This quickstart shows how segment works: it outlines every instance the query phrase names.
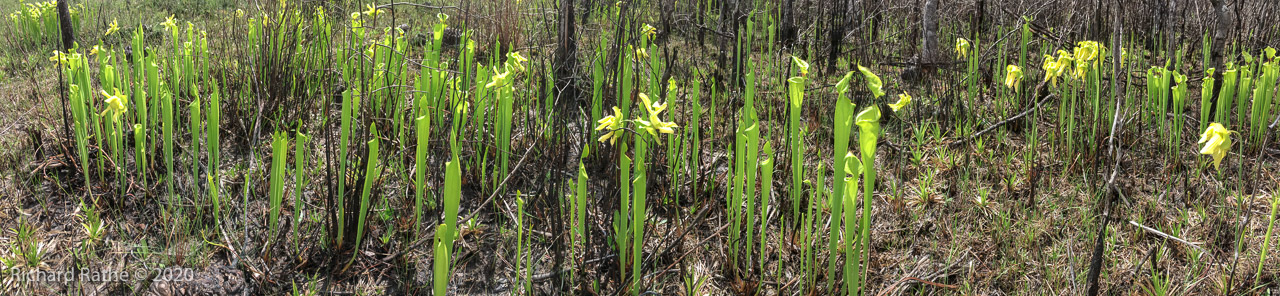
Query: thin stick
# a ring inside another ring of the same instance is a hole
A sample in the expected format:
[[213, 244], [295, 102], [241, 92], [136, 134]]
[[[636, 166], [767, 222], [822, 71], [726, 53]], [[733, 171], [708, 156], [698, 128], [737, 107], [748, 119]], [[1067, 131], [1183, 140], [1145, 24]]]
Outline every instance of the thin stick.
[[[1112, 79], [1112, 98], [1115, 103], [1112, 124], [1107, 141], [1109, 154], [1113, 160], [1112, 170], [1107, 180], [1106, 189], [1108, 193], [1099, 201], [1102, 212], [1102, 223], [1098, 230], [1097, 238], [1095, 242], [1089, 270], [1086, 276], [1087, 286], [1087, 295], [1098, 295], [1099, 287], [1098, 279], [1100, 275], [1105, 247], [1106, 229], [1112, 216], [1111, 209], [1114, 204], [1111, 200], [1113, 196], [1124, 195], [1115, 185], [1115, 181], [1119, 168], [1119, 154], [1116, 150], [1114, 141], [1116, 131], [1119, 127], [1122, 102], [1118, 97], [1120, 90], [1118, 79]], [[1123, 35], [1119, 14], [1115, 14], [1113, 21], [1115, 25], [1113, 32], [1112, 52], [1120, 52]], [[1122, 71], [1118, 59], [1112, 58], [1113, 76]]]
[[[1020, 118], [1030, 114], [1041, 106], [1043, 102], [1044, 102], [1055, 96], [1055, 94], [1050, 94], [1036, 102], [1036, 104], [1020, 113], [989, 126], [978, 132], [964, 139], [949, 144], [956, 146], [969, 142], [994, 129]], [[1032, 92], [1033, 95], [1039, 93], [1047, 81], [1039, 82]]]
[[1203, 253], [1201, 254], [1207, 254], [1208, 252], [1196, 244], [1202, 244], [1190, 242], [1174, 236], [1164, 233], [1160, 231], [1140, 224], [1134, 221], [1130, 220], [1129, 224], [1136, 226], [1142, 229], [1162, 237], [1182, 243], [1197, 249]]

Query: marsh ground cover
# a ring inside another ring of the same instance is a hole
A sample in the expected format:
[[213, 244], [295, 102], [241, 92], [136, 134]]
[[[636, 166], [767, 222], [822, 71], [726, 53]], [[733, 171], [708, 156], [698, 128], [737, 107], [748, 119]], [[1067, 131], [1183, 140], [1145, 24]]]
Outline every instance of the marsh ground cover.
[[[1151, 2], [977, 1], [903, 3], [891, 1], [445, 1], [438, 3], [351, 1], [71, 1], [73, 47], [64, 48], [55, 2], [0, 4], [0, 11], [11, 12], [0, 56], [0, 201], [0, 292], [27, 294], [228, 294], [809, 295], [1276, 294], [1280, 268], [1273, 249], [1277, 199], [1276, 81], [1280, 76], [1274, 2], [1237, 0], [1232, 14], [1220, 3]], [[138, 271], [124, 281], [32, 281], [30, 274], [57, 270]]]

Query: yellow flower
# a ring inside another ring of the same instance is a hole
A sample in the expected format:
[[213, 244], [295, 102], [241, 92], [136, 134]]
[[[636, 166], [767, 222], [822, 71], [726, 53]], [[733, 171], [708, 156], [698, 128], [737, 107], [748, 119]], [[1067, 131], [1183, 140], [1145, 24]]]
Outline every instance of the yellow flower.
[[48, 60], [56, 63], [60, 65], [67, 64], [68, 62], [68, 55], [65, 53], [58, 51], [53, 51], [53, 55]]
[[108, 112], [111, 112], [113, 121], [118, 120], [119, 115], [123, 114], [126, 110], [125, 104], [127, 104], [127, 96], [120, 93], [118, 88], [116, 90], [116, 94], [112, 95], [101, 89], [101, 94], [107, 98], [105, 101], [107, 109], [102, 112], [100, 116], [104, 115]]
[[617, 135], [616, 131], [622, 128], [623, 123], [620, 119], [622, 116], [620, 109], [616, 106], [613, 107], [614, 114], [601, 119], [597, 121], [599, 125], [594, 129], [598, 131], [608, 129], [607, 133], [598, 138], [598, 141], [602, 143], [608, 141], [611, 145], [615, 143], [617, 139]]
[[900, 111], [899, 110], [904, 107], [911, 102], [912, 97], [908, 94], [904, 92], [898, 96], [898, 101], [888, 105], [894, 112]]
[[614, 129], [613, 127], [620, 125], [618, 120], [621, 116], [620, 109], [614, 105], [613, 110], [615, 114], [603, 118], [597, 121], [598, 125], [594, 130], [602, 130], [607, 128]]
[[104, 35], [104, 36], [108, 36], [118, 31], [119, 29], [117, 20], [113, 18], [113, 20], [110, 24], [108, 29]]
[[165, 22], [161, 23], [163, 25], [171, 29], [176, 29], [176, 23], [174, 17], [174, 15], [172, 15], [167, 18]]
[[89, 55], [95, 55], [99, 52], [100, 48], [100, 46], [96, 45], [90, 49]]
[[629, 45], [628, 47], [634, 51], [634, 55], [633, 56], [636, 60], [647, 59], [649, 56], [646, 51], [645, 48], [635, 48]]
[[497, 70], [496, 66], [493, 70], [496, 74], [491, 78], [491, 82], [485, 85], [486, 88], [491, 88], [499, 86], [503, 86], [505, 84], [506, 80], [510, 73], [510, 71], [505, 71], [501, 73], [497, 73]]
[[1097, 58], [1100, 50], [1100, 46], [1098, 42], [1094, 41], [1082, 41], [1077, 43], [1077, 45], [1074, 50], [1075, 60], [1084, 62], [1088, 62], [1092, 61]]
[[235, 16], [238, 18], [244, 17], [245, 16], [245, 12], [242, 10], [241, 9], [237, 9], [235, 12]]
[[1212, 155], [1214, 159], [1214, 166], [1217, 170], [1221, 162], [1231, 148], [1230, 134], [1234, 132], [1229, 130], [1219, 123], [1214, 122], [1203, 132], [1197, 144], [1206, 144], [1200, 150], [1200, 154]]
[[1042, 68], [1045, 72], [1045, 81], [1051, 81], [1055, 87], [1056, 86], [1058, 77], [1065, 73], [1066, 68], [1068, 67], [1072, 60], [1065, 51], [1059, 50], [1058, 53], [1059, 55], [1056, 60], [1051, 56], [1045, 54]]
[[651, 39], [655, 38], [657, 32], [656, 28], [648, 24], [644, 24], [641, 29], [642, 33], [647, 36]]
[[963, 38], [957, 38], [956, 40], [955, 49], [958, 54], [959, 58], [963, 59], [968, 57], [970, 48], [971, 45], [969, 41]]
[[674, 128], [679, 127], [675, 123], [662, 121], [658, 116], [661, 112], [665, 110], [667, 106], [665, 103], [661, 103], [651, 102], [650, 98], [645, 93], [640, 93], [639, 95], [649, 115], [647, 120], [639, 117], [636, 118], [636, 122], [640, 124], [640, 127], [656, 138], [658, 133], [670, 134], [674, 132]]
[[1015, 89], [1015, 92], [1020, 91], [1020, 84], [1023, 78], [1023, 73], [1021, 69], [1016, 65], [1010, 64], [1006, 68], [1005, 84], [1007, 88]]
[[666, 103], [659, 104], [651, 101], [649, 97], [644, 93], [640, 93], [639, 95], [648, 113], [652, 114], [656, 114], [664, 111], [666, 107]]
[[512, 52], [507, 54], [508, 59], [507, 66], [509, 70], [514, 69], [518, 72], [522, 72], [526, 70], [523, 64], [529, 60], [524, 57], [518, 52]]
[[383, 12], [382, 10], [377, 8], [377, 6], [371, 3], [366, 5], [366, 9], [364, 12], [364, 14], [374, 17], [379, 14]]
[[1074, 50], [1074, 59], [1076, 62], [1075, 72], [1074, 73], [1077, 79], [1084, 80], [1093, 61], [1099, 56], [1100, 46], [1096, 41], [1082, 41], [1077, 43], [1077, 45]]

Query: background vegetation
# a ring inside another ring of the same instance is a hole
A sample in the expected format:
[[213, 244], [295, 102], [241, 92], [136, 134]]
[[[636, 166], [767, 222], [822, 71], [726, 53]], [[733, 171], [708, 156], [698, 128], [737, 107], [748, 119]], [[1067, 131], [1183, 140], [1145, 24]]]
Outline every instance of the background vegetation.
[[[0, 3], [8, 18], [0, 33], [0, 260], [0, 294], [317, 295], [323, 294], [718, 295], [1008, 294], [1273, 295], [1280, 291], [1280, 260], [1274, 254], [1278, 142], [1275, 94], [1280, 71], [1274, 47], [1280, 31], [1276, 1], [1235, 0], [1053, 1], [952, 0], [888, 1], [725, 0], [647, 1], [550, 0], [386, 2], [364, 1], [99, 1], [65, 1], [66, 18], [55, 1]], [[141, 270], [145, 276], [124, 281], [52, 282], [27, 280], [31, 271]], [[193, 269], [192, 281], [168, 281], [165, 275]]]

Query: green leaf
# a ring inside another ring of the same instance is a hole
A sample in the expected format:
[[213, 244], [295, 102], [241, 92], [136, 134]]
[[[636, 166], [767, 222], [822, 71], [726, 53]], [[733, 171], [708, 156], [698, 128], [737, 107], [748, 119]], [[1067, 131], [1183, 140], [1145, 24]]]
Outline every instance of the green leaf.
[[858, 64], [859, 71], [863, 74], [866, 81], [866, 85], [873, 93], [875, 98], [878, 98], [886, 94], [882, 89], [883, 83], [881, 79], [869, 69]]

